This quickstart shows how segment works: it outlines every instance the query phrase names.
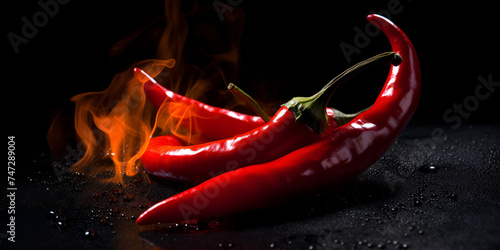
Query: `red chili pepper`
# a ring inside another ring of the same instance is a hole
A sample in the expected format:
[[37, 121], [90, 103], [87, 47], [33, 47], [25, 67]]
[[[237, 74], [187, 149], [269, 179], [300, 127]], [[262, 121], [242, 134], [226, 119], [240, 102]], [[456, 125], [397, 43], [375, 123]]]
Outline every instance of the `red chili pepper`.
[[[346, 117], [341, 117], [337, 111], [328, 110], [326, 106], [333, 92], [337, 86], [362, 69], [375, 64], [392, 62], [398, 58], [393, 51], [369, 59], [352, 67], [334, 79], [323, 89], [311, 97], [298, 97], [285, 104], [267, 124], [232, 138], [207, 143], [188, 146], [173, 146], [168, 143], [169, 137], [157, 137], [151, 139], [144, 153], [141, 157], [141, 163], [148, 172], [156, 176], [172, 180], [197, 183], [226, 172], [250, 165], [260, 164], [274, 160], [302, 147], [317, 141], [330, 133], [338, 126], [341, 119], [350, 120]], [[357, 114], [347, 116], [352, 119]]]
[[160, 222], [174, 222], [198, 218], [206, 218], [261, 208], [280, 202], [294, 196], [314, 192], [342, 184], [361, 173], [380, 158], [398, 137], [416, 109], [420, 93], [420, 69], [417, 55], [409, 39], [396, 25], [383, 17], [376, 15], [369, 15], [367, 19], [383, 31], [389, 39], [393, 50], [402, 56], [401, 65], [392, 67], [382, 91], [371, 108], [357, 116], [354, 120], [340, 127], [322, 140], [293, 152], [272, 162], [245, 167], [218, 176], [190, 189], [156, 204], [137, 218], [136, 224], [142, 225]]
[[211, 106], [193, 99], [180, 95], [163, 87], [144, 71], [138, 68], [134, 68], [134, 72], [139, 79], [147, 79], [144, 83], [143, 88], [147, 98], [156, 108], [160, 108], [164, 102], [169, 102], [186, 104], [185, 107], [189, 107], [190, 111], [194, 115], [185, 120], [181, 121], [186, 127], [190, 127], [192, 134], [202, 134], [204, 138], [202, 141], [211, 141], [225, 138], [229, 138], [248, 131], [265, 124], [265, 122], [261, 117], [248, 115], [221, 108]]
[[[185, 97], [167, 89], [156, 82], [152, 77], [142, 70], [138, 68], [134, 68], [134, 72], [139, 79], [147, 79], [144, 83], [143, 88], [147, 98], [156, 108], [160, 108], [164, 102], [180, 103], [185, 104], [184, 108], [189, 107], [194, 115], [182, 122], [186, 127], [190, 127], [192, 134], [202, 134], [203, 138], [198, 141], [201, 143], [221, 139], [225, 139], [243, 133], [267, 123], [270, 119], [253, 99], [232, 83], [228, 85], [228, 89], [249, 105], [261, 117], [244, 114], [221, 108], [211, 106], [190, 98]], [[345, 114], [338, 110], [327, 108], [327, 114], [331, 117], [335, 116], [335, 121], [342, 124], [353, 118], [357, 114]], [[192, 124], [197, 124], [193, 128]]]
[[[177, 143], [179, 139], [171, 135], [158, 137], [151, 139], [145, 152], [141, 157], [142, 164], [147, 171], [156, 176], [178, 181], [198, 183], [225, 172], [241, 167], [266, 162], [280, 157], [298, 148], [318, 140], [323, 136], [329, 133], [341, 123], [353, 118], [356, 114], [344, 114], [340, 111], [327, 108], [326, 112], [328, 116], [329, 130], [321, 135], [314, 134], [306, 125], [299, 123], [294, 123], [296, 119], [292, 112], [286, 112], [288, 108], [284, 107], [278, 113], [277, 117], [265, 125], [231, 139], [202, 144], [203, 142], [188, 146]], [[157, 84], [144, 72], [136, 68], [135, 73], [148, 77], [144, 89], [153, 102], [158, 104], [161, 100], [170, 96], [177, 96], [173, 101], [182, 102], [185, 106], [202, 105], [200, 102], [172, 93]], [[270, 120], [253, 99], [233, 84], [229, 84], [228, 88], [245, 101], [258, 113], [265, 119]], [[221, 123], [221, 119], [214, 119], [209, 121], [202, 121], [217, 124]], [[217, 109], [225, 114], [231, 112], [223, 109]], [[193, 117], [201, 117], [198, 113]], [[205, 107], [209, 105], [204, 105], [203, 110], [207, 111]], [[243, 124], [243, 119], [237, 121]], [[222, 136], [214, 133], [213, 136]], [[296, 134], [300, 136], [289, 136]], [[227, 122], [222, 119], [222, 123]], [[247, 115], [240, 116], [252, 117]]]
[[335, 128], [337, 123], [333, 118], [333, 112], [329, 112], [330, 116], [330, 130], [321, 134], [316, 133], [302, 122], [295, 122], [295, 115], [283, 106], [267, 124], [232, 138], [187, 146], [176, 146], [171, 144], [171, 136], [159, 136], [151, 139], [145, 152], [141, 157], [141, 163], [148, 172], [156, 176], [172, 180], [196, 183], [206, 180], [222, 173], [246, 166], [267, 162], [278, 158], [294, 150], [318, 140], [328, 134]]

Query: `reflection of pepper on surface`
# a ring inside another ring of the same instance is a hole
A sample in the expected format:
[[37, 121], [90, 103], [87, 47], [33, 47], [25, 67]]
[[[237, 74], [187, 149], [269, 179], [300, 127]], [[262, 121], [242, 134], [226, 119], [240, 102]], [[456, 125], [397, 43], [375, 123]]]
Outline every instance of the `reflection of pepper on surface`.
[[390, 21], [378, 15], [369, 15], [368, 20], [382, 30], [389, 39], [393, 50], [401, 56], [402, 60], [401, 64], [392, 66], [388, 77], [382, 91], [371, 108], [365, 111], [346, 124], [337, 128], [317, 142], [304, 146], [273, 161], [234, 170], [215, 177], [181, 193], [156, 204], [141, 215], [136, 222], [140, 225], [162, 222], [174, 222], [198, 218], [206, 218], [267, 207], [295, 196], [318, 191], [340, 185], [358, 175], [379, 159], [396, 140], [413, 114], [417, 107], [420, 90], [420, 70], [417, 56], [412, 44], [404, 33]]

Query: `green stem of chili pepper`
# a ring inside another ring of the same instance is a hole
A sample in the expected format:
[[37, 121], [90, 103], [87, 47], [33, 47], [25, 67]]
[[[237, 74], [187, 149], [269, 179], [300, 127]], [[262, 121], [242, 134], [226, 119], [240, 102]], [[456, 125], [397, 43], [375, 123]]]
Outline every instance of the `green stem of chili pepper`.
[[334, 78], [317, 93], [310, 97], [296, 97], [284, 104], [282, 104], [295, 114], [296, 120], [300, 120], [307, 125], [317, 133], [319, 134], [326, 131], [328, 123], [328, 117], [325, 110], [334, 92], [341, 84], [349, 79], [353, 76], [369, 67], [386, 63], [391, 63], [395, 66], [399, 65], [402, 60], [400, 55], [394, 52], [385, 52], [365, 60], [352, 66]]
[[239, 98], [243, 101], [258, 115], [263, 119], [265, 123], [269, 122], [271, 119], [252, 97], [246, 93], [234, 84], [230, 83], [227, 87], [230, 92], [237, 96]]

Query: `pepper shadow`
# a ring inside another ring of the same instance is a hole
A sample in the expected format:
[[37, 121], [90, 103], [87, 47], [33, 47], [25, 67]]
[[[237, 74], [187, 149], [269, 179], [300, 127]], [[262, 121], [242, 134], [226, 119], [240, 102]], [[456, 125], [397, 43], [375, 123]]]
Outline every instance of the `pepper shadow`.
[[236, 214], [231, 217], [234, 230], [240, 230], [261, 227], [273, 226], [286, 223], [293, 222], [310, 220], [317, 217], [323, 217], [327, 215], [358, 206], [379, 203], [392, 197], [394, 194], [386, 182], [369, 179], [358, 179], [360, 178], [348, 182], [341, 186], [321, 193], [301, 196], [275, 206], [263, 209]]

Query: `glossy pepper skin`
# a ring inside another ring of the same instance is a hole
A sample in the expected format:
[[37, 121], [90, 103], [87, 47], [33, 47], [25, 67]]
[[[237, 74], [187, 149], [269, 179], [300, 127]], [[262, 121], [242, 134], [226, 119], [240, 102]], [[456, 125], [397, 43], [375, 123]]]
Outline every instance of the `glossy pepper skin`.
[[152, 138], [145, 152], [141, 157], [141, 164], [152, 175], [172, 180], [185, 182], [198, 183], [225, 172], [250, 165], [258, 164], [271, 161], [297, 149], [316, 141], [329, 134], [337, 127], [337, 123], [333, 117], [334, 113], [331, 109], [327, 109], [329, 120], [328, 130], [319, 135], [305, 124], [299, 121], [295, 121], [295, 115], [286, 107], [282, 107], [267, 124], [231, 138], [205, 143], [186, 146], [173, 145], [171, 136], [163, 136]]
[[383, 31], [389, 39], [393, 50], [401, 55], [402, 61], [399, 66], [392, 66], [384, 87], [372, 107], [358, 116], [350, 122], [338, 128], [328, 136], [317, 142], [293, 152], [272, 162], [246, 167], [220, 175], [181, 193], [156, 204], [141, 215], [136, 222], [140, 225], [162, 222], [174, 222], [198, 218], [206, 218], [262, 208], [301, 194], [314, 192], [342, 184], [361, 173], [381, 157], [398, 137], [416, 109], [420, 93], [420, 68], [416, 52], [408, 37], [392, 22], [379, 15], [369, 15], [367, 19]]
[[[143, 89], [147, 98], [156, 108], [160, 108], [164, 102], [184, 103], [190, 110], [190, 112], [195, 115], [181, 121], [186, 126], [191, 128], [191, 133], [203, 135], [203, 142], [211, 141], [225, 138], [229, 138], [248, 131], [265, 124], [265, 122], [258, 116], [254, 116], [243, 114], [222, 108], [214, 107], [190, 98], [178, 94], [165, 88], [159, 84], [150, 76], [145, 72], [138, 68], [134, 68], [134, 72], [137, 77], [144, 80], [144, 84]], [[190, 125], [195, 123], [195, 126]]]
[[370, 58], [351, 67], [332, 80], [315, 95], [308, 97], [296, 97], [284, 104], [272, 119], [268, 119], [266, 114], [261, 117], [270, 120], [264, 125], [248, 132], [226, 139], [205, 143], [195, 144], [188, 146], [171, 145], [172, 136], [162, 136], [151, 139], [141, 158], [142, 165], [150, 174], [170, 180], [194, 183], [198, 183], [226, 172], [250, 165], [258, 164], [274, 160], [299, 148], [319, 140], [330, 133], [340, 124], [345, 124], [358, 114], [344, 114], [339, 111], [330, 109], [326, 107], [335, 89], [354, 75], [367, 67], [383, 63], [399, 63], [401, 59], [397, 53], [387, 52]]

